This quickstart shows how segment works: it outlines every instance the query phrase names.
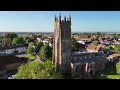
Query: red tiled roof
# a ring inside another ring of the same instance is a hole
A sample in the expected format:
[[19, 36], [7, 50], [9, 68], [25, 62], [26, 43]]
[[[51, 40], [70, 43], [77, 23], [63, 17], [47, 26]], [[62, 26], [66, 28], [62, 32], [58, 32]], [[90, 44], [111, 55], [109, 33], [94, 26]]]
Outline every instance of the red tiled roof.
[[92, 39], [88, 38], [74, 38], [78, 41], [81, 41], [85, 40], [90, 41]]
[[99, 46], [93, 45], [95, 44], [91, 44], [89, 45], [88, 45], [87, 49], [94, 50], [94, 51], [98, 51], [101, 47], [99, 44]]
[[116, 57], [120, 56], [120, 54], [115, 53], [109, 56]]

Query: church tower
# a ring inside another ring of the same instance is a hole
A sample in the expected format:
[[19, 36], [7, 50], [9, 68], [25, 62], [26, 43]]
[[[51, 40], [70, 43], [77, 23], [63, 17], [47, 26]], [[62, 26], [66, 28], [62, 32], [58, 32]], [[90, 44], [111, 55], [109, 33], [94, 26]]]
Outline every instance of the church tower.
[[53, 63], [56, 67], [56, 71], [63, 73], [70, 73], [71, 71], [71, 16], [68, 17], [64, 16], [64, 20], [61, 20], [61, 15], [58, 16], [60, 17], [55, 16], [54, 25], [54, 31], [53, 46]]

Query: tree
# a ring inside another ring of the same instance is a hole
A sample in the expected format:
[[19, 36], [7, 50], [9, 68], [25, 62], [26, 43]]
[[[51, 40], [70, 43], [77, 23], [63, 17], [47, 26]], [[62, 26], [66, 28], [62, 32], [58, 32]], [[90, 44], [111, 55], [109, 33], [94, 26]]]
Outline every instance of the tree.
[[17, 37], [13, 38], [12, 45], [13, 43], [13, 45], [24, 44], [23, 38], [21, 37]]
[[10, 39], [12, 42], [13, 38], [18, 37], [18, 35], [14, 33], [6, 33], [5, 36], [6, 38], [10, 38]]
[[71, 50], [74, 51], [76, 50], [76, 41], [72, 36], [71, 43]]
[[36, 52], [37, 54], [40, 50], [42, 46], [44, 46], [43, 42], [40, 42], [36, 43]]
[[59, 73], [56, 73], [55, 71], [55, 67], [52, 63], [51, 61], [47, 61], [43, 63], [42, 63], [38, 61], [33, 61], [27, 64], [21, 65], [18, 69], [18, 73], [16, 75], [16, 79], [63, 79], [63, 75]]
[[0, 36], [0, 43], [2, 43], [2, 41], [4, 37], [5, 36]]
[[37, 35], [33, 34], [31, 35], [31, 39], [35, 40], [37, 37]]
[[31, 54], [31, 55], [35, 53], [35, 50], [33, 46], [34, 45], [33, 42], [30, 42], [27, 49], [27, 54]]
[[91, 38], [91, 34], [90, 36], [89, 34], [87, 38]]
[[38, 54], [43, 60], [52, 60], [52, 48], [50, 46], [46, 45], [42, 47], [41, 48]]
[[31, 42], [33, 42], [32, 38], [28, 37], [25, 37], [24, 40], [27, 44]]
[[95, 41], [92, 42], [92, 43], [97, 46], [98, 46], [97, 42]]
[[120, 61], [116, 63], [116, 73], [119, 74], [120, 74]]
[[11, 42], [10, 38], [8, 38], [4, 37], [2, 41], [2, 43], [4, 46], [12, 44], [11, 43]]
[[71, 43], [71, 50], [74, 51], [84, 50], [85, 49], [85, 45], [81, 44], [77, 42], [76, 41], [72, 36]]
[[48, 36], [49, 35], [45, 34], [44, 33], [43, 38], [47, 38]]
[[115, 52], [120, 53], [120, 45], [113, 45], [114, 48], [113, 49]]

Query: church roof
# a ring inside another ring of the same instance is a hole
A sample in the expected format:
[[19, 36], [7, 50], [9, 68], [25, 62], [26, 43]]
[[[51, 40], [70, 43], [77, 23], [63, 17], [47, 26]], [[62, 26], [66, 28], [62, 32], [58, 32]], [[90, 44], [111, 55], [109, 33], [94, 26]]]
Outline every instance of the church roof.
[[87, 63], [91, 62], [96, 61], [100, 59], [100, 56], [95, 56], [97, 57], [86, 59], [74, 61], [72, 62], [73, 64], [83, 62], [89, 62]]

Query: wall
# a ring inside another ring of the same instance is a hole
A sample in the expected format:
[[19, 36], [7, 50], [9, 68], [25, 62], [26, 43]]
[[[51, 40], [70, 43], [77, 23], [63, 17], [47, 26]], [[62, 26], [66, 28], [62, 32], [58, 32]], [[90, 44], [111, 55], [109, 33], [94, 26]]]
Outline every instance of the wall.
[[96, 71], [99, 71], [104, 69], [105, 65], [105, 60], [104, 62], [105, 58], [100, 57], [99, 59], [94, 61], [88, 62], [81, 62], [73, 64], [71, 64], [72, 71], [71, 72], [72, 77], [81, 77], [87, 75], [87, 76], [92, 75], [94, 75]]

